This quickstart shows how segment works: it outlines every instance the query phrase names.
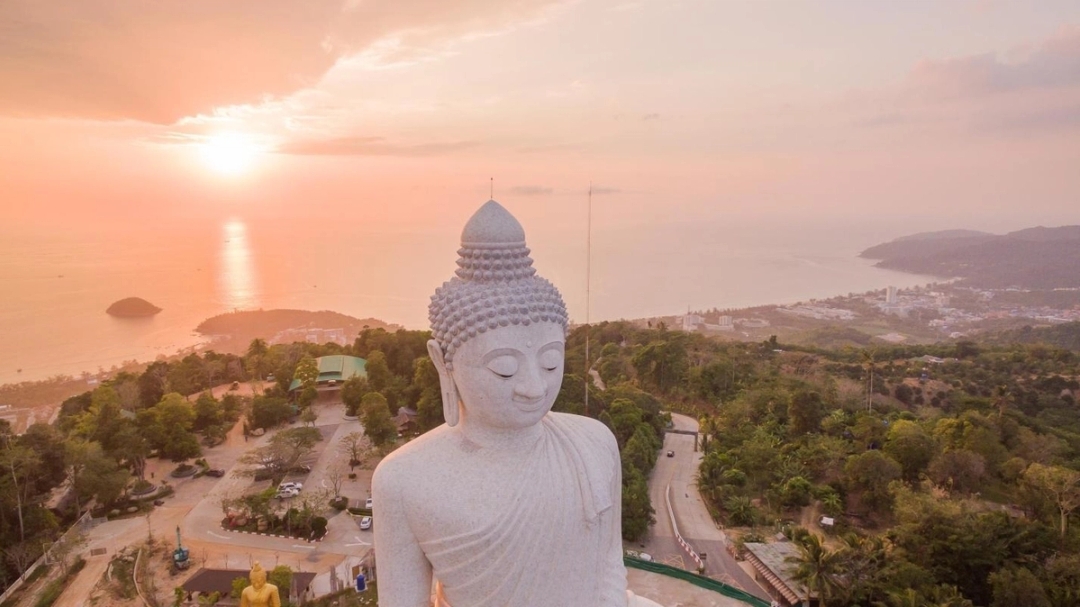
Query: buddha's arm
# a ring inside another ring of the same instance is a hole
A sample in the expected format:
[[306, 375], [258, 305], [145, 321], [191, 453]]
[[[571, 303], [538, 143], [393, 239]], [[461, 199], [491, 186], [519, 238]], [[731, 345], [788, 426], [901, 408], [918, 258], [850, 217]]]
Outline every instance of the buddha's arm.
[[269, 594], [269, 607], [281, 607], [280, 593], [277, 587], [273, 587]]
[[605, 607], [622, 607], [626, 605], [627, 574], [623, 561], [623, 553], [621, 529], [621, 516], [622, 494], [621, 472], [622, 468], [617, 444], [612, 435], [609, 442], [613, 455], [614, 472], [610, 488], [613, 506], [601, 515], [602, 545], [606, 553], [603, 562], [607, 563], [600, 580], [601, 586], [601, 604]]
[[241, 594], [240, 603], [240, 607], [251, 607], [251, 603], [249, 595], [249, 589], [245, 588]]
[[403, 499], [396, 479], [401, 477], [381, 464], [374, 474], [372, 486], [372, 497], [377, 509], [377, 518], [373, 523], [380, 607], [429, 607], [431, 600], [432, 572], [431, 567], [408, 523], [406, 512], [411, 504]]

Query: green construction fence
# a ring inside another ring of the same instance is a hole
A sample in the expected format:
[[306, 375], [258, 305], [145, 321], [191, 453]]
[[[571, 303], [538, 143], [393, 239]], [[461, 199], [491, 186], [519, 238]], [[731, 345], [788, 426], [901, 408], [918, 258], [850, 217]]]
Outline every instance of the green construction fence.
[[651, 561], [646, 561], [632, 557], [624, 556], [624, 562], [626, 566], [667, 576], [682, 580], [702, 588], [716, 592], [725, 596], [742, 602], [755, 607], [770, 607], [770, 603], [744, 591], [710, 578], [682, 569]]

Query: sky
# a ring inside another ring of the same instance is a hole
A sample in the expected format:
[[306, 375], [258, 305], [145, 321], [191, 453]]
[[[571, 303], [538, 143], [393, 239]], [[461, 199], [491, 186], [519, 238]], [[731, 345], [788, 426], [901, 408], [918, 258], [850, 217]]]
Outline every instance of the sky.
[[591, 182], [597, 223], [614, 229], [724, 221], [760, 226], [774, 222], [837, 230], [893, 226], [896, 234], [933, 229], [970, 228], [1001, 232], [1030, 226], [1080, 223], [1080, 7], [1075, 0], [752, 1], [748, 0], [157, 0], [5, 0], [0, 3], [0, 210], [5, 230], [60, 229], [137, 222], [153, 225], [239, 216], [355, 222], [367, 231], [425, 231], [459, 224], [494, 191], [531, 229], [556, 230], [580, 223]]

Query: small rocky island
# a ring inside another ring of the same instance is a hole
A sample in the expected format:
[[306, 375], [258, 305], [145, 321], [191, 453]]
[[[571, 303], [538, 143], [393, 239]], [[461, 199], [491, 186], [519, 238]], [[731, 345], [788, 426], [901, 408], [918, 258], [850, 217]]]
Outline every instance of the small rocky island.
[[132, 318], [149, 317], [158, 314], [162, 309], [143, 299], [138, 297], [128, 297], [115, 302], [107, 308], [106, 313], [112, 316], [122, 318]]

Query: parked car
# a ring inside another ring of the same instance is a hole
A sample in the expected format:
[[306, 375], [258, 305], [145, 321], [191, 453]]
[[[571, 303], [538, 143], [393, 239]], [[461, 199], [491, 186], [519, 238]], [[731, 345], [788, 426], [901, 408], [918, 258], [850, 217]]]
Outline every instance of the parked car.
[[303, 484], [299, 482], [284, 482], [279, 485], [279, 490], [295, 490], [298, 492], [303, 489]]
[[364, 508], [370, 510], [373, 508], [373, 504], [372, 497], [371, 499], [370, 497], [366, 499]]
[[370, 530], [372, 526], [372, 516], [365, 516], [360, 519], [359, 526], [361, 530]]
[[284, 489], [279, 489], [275, 497], [279, 499], [286, 499], [290, 498], [295, 497], [299, 494], [299, 490], [288, 488]]
[[225, 475], [225, 471], [220, 469], [208, 469], [205, 474], [212, 477], [219, 478], [223, 477]]
[[666, 456], [669, 457], [674, 457], [675, 453], [673, 450], [669, 450], [666, 452]]

